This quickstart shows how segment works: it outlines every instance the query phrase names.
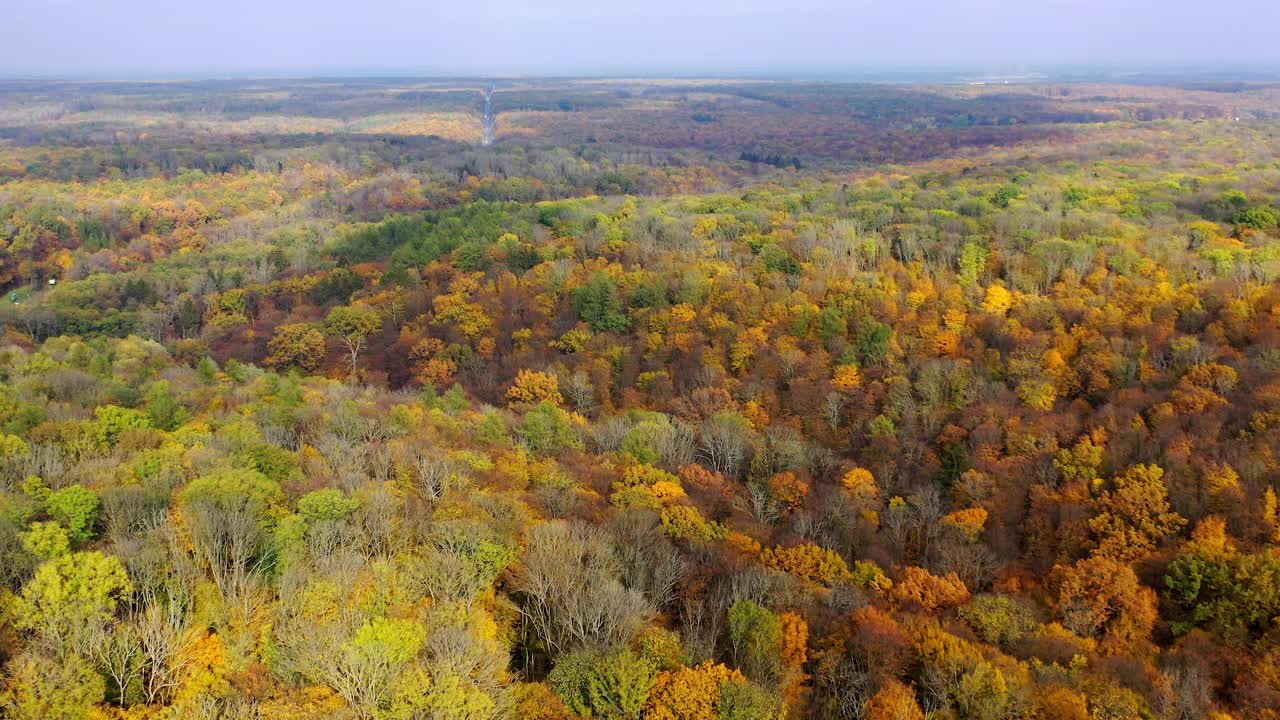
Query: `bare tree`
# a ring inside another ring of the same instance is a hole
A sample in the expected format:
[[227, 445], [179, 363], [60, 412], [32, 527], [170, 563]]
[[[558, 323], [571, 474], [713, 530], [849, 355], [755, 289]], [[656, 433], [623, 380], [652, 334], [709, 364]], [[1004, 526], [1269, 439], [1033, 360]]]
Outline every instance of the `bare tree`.
[[686, 563], [679, 556], [675, 547], [664, 535], [659, 518], [655, 513], [645, 510], [633, 510], [616, 515], [609, 527], [613, 538], [612, 548], [619, 563], [621, 581], [627, 588], [638, 590], [657, 608], [664, 608], [674, 600], [676, 588], [686, 569]]
[[713, 469], [730, 477], [736, 476], [747, 454], [749, 433], [750, 431], [745, 419], [735, 413], [716, 413], [703, 423], [700, 434], [699, 454]]
[[118, 706], [124, 707], [129, 689], [142, 681], [146, 667], [146, 656], [139, 628], [134, 624], [126, 621], [116, 624], [105, 624], [100, 626], [90, 642], [90, 651], [94, 660], [113, 684], [116, 689], [115, 701]]
[[182, 604], [170, 602], [162, 605], [150, 605], [136, 618], [139, 643], [145, 659], [142, 687], [145, 700], [148, 705], [168, 703], [192, 661], [192, 648], [198, 638], [190, 623], [188, 611]]
[[543, 641], [553, 656], [581, 648], [606, 647], [629, 639], [652, 618], [653, 610], [639, 591], [625, 587], [619, 579], [619, 564], [609, 546], [609, 538], [602, 529], [579, 522], [554, 521], [534, 528], [530, 533], [529, 546], [521, 572], [516, 577], [515, 588], [520, 597], [522, 615]]

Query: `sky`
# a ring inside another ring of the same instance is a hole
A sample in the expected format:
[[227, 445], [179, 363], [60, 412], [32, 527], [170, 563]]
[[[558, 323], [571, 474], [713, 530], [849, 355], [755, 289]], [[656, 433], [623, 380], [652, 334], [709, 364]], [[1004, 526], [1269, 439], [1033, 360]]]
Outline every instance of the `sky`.
[[1008, 71], [1048, 65], [1259, 69], [1280, 67], [1280, 43], [1273, 40], [1280, 13], [1278, 0], [751, 0], [474, 0], [470, 2], [421, 0], [0, 0], [0, 76], [131, 77], [268, 74], [597, 75], [640, 74], [734, 74], [839, 73], [894, 68], [977, 68]]

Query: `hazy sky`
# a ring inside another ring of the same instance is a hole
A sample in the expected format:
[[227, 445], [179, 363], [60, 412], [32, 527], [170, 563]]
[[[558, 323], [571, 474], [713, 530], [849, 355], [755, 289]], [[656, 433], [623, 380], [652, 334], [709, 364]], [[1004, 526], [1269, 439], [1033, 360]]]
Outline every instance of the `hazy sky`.
[[612, 0], [473, 0], [469, 2], [401, 0], [0, 0], [0, 75], [135, 75], [384, 71], [460, 74], [522, 73], [733, 72], [838, 71], [865, 68], [1059, 64], [1233, 66], [1280, 65], [1280, 44], [1274, 37], [1280, 17], [1279, 0], [644, 0], [635, 3]]

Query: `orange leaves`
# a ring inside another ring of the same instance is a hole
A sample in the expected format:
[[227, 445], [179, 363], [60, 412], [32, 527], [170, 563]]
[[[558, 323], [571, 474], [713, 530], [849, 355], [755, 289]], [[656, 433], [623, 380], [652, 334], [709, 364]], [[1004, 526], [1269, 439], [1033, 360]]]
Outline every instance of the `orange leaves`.
[[741, 673], [722, 664], [714, 664], [708, 661], [702, 665], [684, 668], [659, 674], [649, 695], [645, 716], [649, 720], [715, 720], [718, 716], [722, 685], [732, 682], [746, 682]]
[[1148, 638], [1157, 618], [1156, 593], [1141, 584], [1131, 568], [1106, 557], [1095, 557], [1080, 561], [1071, 566], [1057, 565], [1050, 576], [1050, 584], [1055, 590], [1054, 609], [1057, 617], [1066, 628], [1081, 636], [1098, 638], [1111, 649], [1122, 649]]
[[779, 618], [782, 629], [782, 657], [784, 665], [791, 667], [798, 667], [806, 661], [809, 632], [808, 624], [801, 616], [796, 613], [788, 611], [780, 614]]
[[798, 478], [794, 472], [786, 471], [775, 475], [768, 480], [769, 493], [777, 500], [782, 503], [786, 510], [793, 511], [799, 508], [808, 496], [810, 491], [809, 484]]
[[546, 400], [558, 405], [564, 401], [559, 390], [557, 377], [553, 374], [523, 369], [518, 372], [513, 385], [508, 390], [505, 396], [509, 404], [536, 404]]
[[1235, 370], [1229, 366], [1213, 363], [1203, 363], [1193, 367], [1182, 377], [1170, 396], [1174, 407], [1179, 413], [1188, 414], [1202, 413], [1211, 408], [1228, 405], [1228, 401], [1223, 395], [1234, 389], [1239, 378]]
[[954, 330], [949, 329], [940, 331], [933, 336], [933, 348], [936, 355], [943, 357], [948, 357], [956, 355], [959, 351], [961, 347], [961, 338], [960, 333]]
[[868, 706], [867, 720], [924, 720], [924, 715], [917, 701], [915, 693], [911, 688], [895, 679], [890, 679], [883, 684], [880, 689], [871, 699]]
[[941, 577], [936, 576], [923, 568], [912, 566], [906, 568], [898, 581], [889, 591], [890, 597], [900, 605], [915, 605], [928, 612], [957, 606], [967, 602], [970, 596], [969, 590], [954, 572]]

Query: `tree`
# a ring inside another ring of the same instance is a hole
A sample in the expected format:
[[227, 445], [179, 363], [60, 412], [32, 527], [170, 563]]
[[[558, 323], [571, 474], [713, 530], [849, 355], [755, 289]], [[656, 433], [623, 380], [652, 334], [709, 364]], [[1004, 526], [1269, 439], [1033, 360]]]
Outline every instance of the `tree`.
[[32, 579], [24, 586], [15, 606], [15, 616], [19, 625], [36, 633], [56, 649], [85, 651], [95, 629], [112, 618], [121, 598], [132, 590], [132, 586], [123, 564], [115, 557], [94, 551], [73, 553], [53, 558], [40, 565]]
[[552, 688], [572, 711], [584, 717], [596, 716], [621, 720], [636, 720], [641, 717], [657, 676], [656, 668], [650, 661], [625, 648], [606, 652], [594, 651], [579, 651], [562, 658], [553, 670], [549, 678]]
[[724, 411], [715, 414], [703, 424], [699, 434], [699, 448], [702, 456], [714, 471], [730, 476], [736, 476], [746, 455], [751, 430], [750, 425], [739, 413], [728, 411]]
[[954, 572], [941, 577], [934, 575], [924, 568], [910, 566], [904, 570], [901, 577], [892, 588], [890, 596], [899, 603], [916, 605], [928, 612], [933, 612], [941, 608], [956, 607], [968, 601], [970, 597], [969, 590]]
[[23, 548], [41, 561], [50, 560], [70, 553], [71, 542], [67, 532], [60, 524], [49, 522], [36, 522], [31, 525], [28, 531], [22, 533], [21, 540]]
[[332, 669], [329, 681], [338, 692], [361, 713], [362, 717], [373, 718], [390, 694], [393, 681], [407, 664], [416, 658], [426, 640], [426, 629], [414, 621], [374, 618], [361, 626], [352, 639], [342, 645], [338, 663]]
[[630, 318], [626, 315], [621, 302], [618, 298], [616, 286], [611, 278], [601, 270], [592, 275], [588, 282], [572, 291], [572, 304], [581, 319], [589, 324], [595, 332], [624, 332], [630, 328]]
[[95, 527], [98, 517], [100, 502], [97, 493], [76, 484], [51, 493], [46, 500], [46, 507], [49, 515], [60, 522], [67, 530], [72, 539], [79, 541], [91, 539], [95, 533]]
[[780, 679], [783, 646], [782, 625], [778, 615], [751, 600], [744, 599], [736, 601], [728, 613], [728, 635], [735, 663], [748, 677], [766, 684], [774, 684]]
[[1065, 627], [1082, 636], [1098, 638], [1111, 649], [1123, 649], [1148, 638], [1157, 618], [1156, 596], [1152, 590], [1141, 585], [1132, 569], [1107, 557], [1097, 556], [1076, 562], [1073, 566], [1057, 565], [1050, 576], [1050, 584], [1055, 590], [1054, 611]]
[[274, 511], [282, 499], [279, 484], [257, 471], [235, 469], [216, 471], [192, 481], [179, 494], [179, 500], [190, 537], [192, 549], [201, 566], [209, 570], [216, 585], [226, 599], [244, 598], [258, 575], [266, 568], [271, 559], [269, 543]]
[[89, 720], [97, 716], [96, 705], [104, 699], [106, 690], [104, 680], [87, 661], [75, 656], [56, 659], [27, 652], [12, 662], [3, 688], [0, 692], [0, 714], [11, 720]]
[[708, 661], [702, 665], [665, 672], [658, 675], [649, 698], [646, 713], [647, 720], [716, 720], [720, 717], [722, 690], [729, 682], [746, 682], [741, 673], [725, 666]]
[[600, 529], [585, 524], [554, 521], [534, 527], [529, 534], [529, 549], [513, 585], [521, 600], [521, 611], [552, 658], [577, 649], [598, 649], [612, 646], [630, 639], [652, 616], [653, 610], [638, 591], [624, 587], [618, 577], [618, 564], [609, 548], [609, 539]]
[[895, 679], [887, 680], [869, 701], [867, 716], [868, 720], [924, 720], [924, 714], [921, 710], [914, 691], [908, 686]]
[[509, 403], [521, 403], [536, 404], [545, 401], [558, 405], [563, 402], [557, 377], [549, 373], [521, 369], [518, 373], [512, 387], [507, 390], [506, 397]]
[[836, 552], [811, 543], [804, 543], [797, 546], [768, 548], [761, 553], [761, 561], [766, 565], [792, 574], [805, 580], [822, 585], [831, 586], [838, 582], [852, 580], [853, 576], [843, 558]]
[[367, 305], [358, 303], [347, 306], [339, 306], [332, 309], [326, 317], [323, 324], [324, 332], [328, 336], [337, 338], [345, 347], [349, 356], [351, 376], [355, 378], [359, 354], [363, 351], [368, 336], [380, 328], [382, 321], [377, 310]]
[[1164, 470], [1157, 465], [1134, 465], [1111, 481], [1111, 489], [1102, 493], [1094, 503], [1097, 513], [1089, 522], [1097, 554], [1125, 562], [1136, 560], [1150, 553], [1164, 538], [1185, 526], [1186, 520], [1171, 510], [1167, 489], [1162, 480]]
[[527, 412], [516, 432], [525, 446], [535, 453], [543, 454], [552, 453], [566, 447], [582, 449], [582, 442], [570, 414], [550, 401], [543, 400]]
[[303, 323], [283, 324], [277, 327], [275, 335], [268, 344], [268, 355], [265, 361], [266, 366], [281, 370], [295, 368], [307, 373], [319, 367], [325, 356], [325, 338], [323, 333], [311, 324]]

